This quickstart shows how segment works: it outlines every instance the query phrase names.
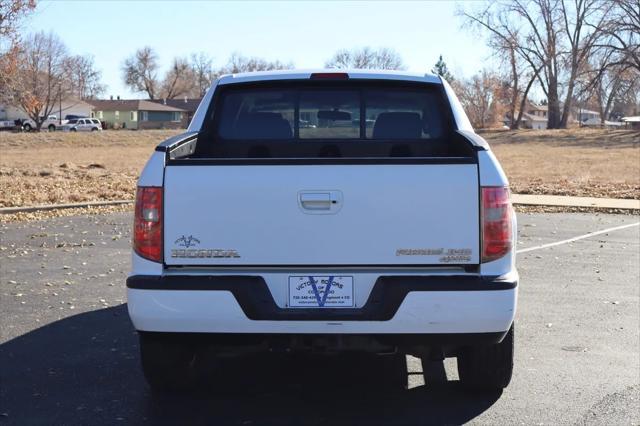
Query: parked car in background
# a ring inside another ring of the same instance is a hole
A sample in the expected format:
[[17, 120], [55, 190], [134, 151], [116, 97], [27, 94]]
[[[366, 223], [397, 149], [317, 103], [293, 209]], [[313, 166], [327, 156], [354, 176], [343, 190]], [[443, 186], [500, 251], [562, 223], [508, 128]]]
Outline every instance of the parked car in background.
[[316, 125], [311, 123], [308, 121], [300, 119], [299, 122], [299, 127], [302, 128], [314, 128], [318, 127]]
[[102, 126], [99, 120], [94, 118], [81, 118], [79, 119], [73, 119], [68, 121], [62, 128], [63, 131], [68, 131], [72, 132], [81, 131], [102, 131]]
[[[50, 131], [54, 131], [60, 128], [67, 123], [67, 120], [62, 120], [60, 121], [56, 115], [50, 115], [42, 122], [42, 126], [39, 128], [42, 130], [46, 129]], [[22, 129], [27, 132], [38, 129], [34, 120], [30, 119], [23, 120]]]
[[63, 118], [66, 120], [71, 120], [83, 118], [90, 118], [85, 115], [68, 114]]
[[0, 130], [12, 130], [21, 129], [22, 125], [22, 121], [20, 120], [0, 120]]

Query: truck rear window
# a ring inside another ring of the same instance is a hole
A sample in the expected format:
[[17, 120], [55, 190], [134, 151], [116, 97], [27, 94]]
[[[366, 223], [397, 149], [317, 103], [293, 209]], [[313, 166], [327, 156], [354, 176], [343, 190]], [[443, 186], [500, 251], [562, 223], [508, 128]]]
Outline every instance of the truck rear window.
[[231, 84], [218, 88], [197, 145], [198, 156], [229, 158], [402, 157], [459, 156], [466, 146], [455, 138], [449, 107], [440, 85], [420, 83], [406, 83], [354, 81], [337, 83], [291, 81], [287, 82], [251, 84]]

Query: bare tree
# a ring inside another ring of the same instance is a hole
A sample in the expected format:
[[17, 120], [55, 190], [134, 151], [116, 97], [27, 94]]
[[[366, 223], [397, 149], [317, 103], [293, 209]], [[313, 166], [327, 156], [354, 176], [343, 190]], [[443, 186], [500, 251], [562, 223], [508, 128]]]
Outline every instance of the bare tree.
[[18, 59], [20, 51], [20, 45], [19, 28], [21, 21], [33, 11], [36, 6], [35, 0], [0, 0], [0, 87], [4, 89], [0, 91], [0, 101], [11, 101], [12, 92], [16, 83], [17, 71], [19, 63]]
[[134, 91], [147, 93], [150, 99], [155, 99], [158, 94], [159, 87], [159, 83], [157, 75], [158, 68], [157, 55], [151, 47], [147, 46], [136, 51], [136, 53], [125, 60], [122, 69], [124, 83]]
[[[495, 37], [507, 43], [511, 43], [518, 56], [525, 62], [530, 74], [534, 76], [548, 99], [548, 128], [567, 127], [573, 99], [573, 91], [576, 80], [595, 46], [611, 4], [602, 0], [511, 0], [500, 0], [490, 3], [480, 12], [461, 12], [467, 21], [488, 31]], [[564, 99], [561, 107], [561, 95]]]
[[520, 76], [522, 72], [522, 62], [517, 54], [514, 43], [508, 40], [492, 35], [489, 40], [489, 44], [493, 49], [500, 62], [503, 74], [503, 86], [504, 98], [508, 106], [507, 115], [510, 121], [509, 127], [512, 129], [518, 129], [522, 114], [520, 112], [516, 118], [517, 107], [521, 96], [526, 97], [526, 94], [521, 94], [520, 80]]
[[35, 9], [36, 5], [36, 0], [0, 0], [0, 39], [3, 43], [7, 41], [15, 41], [18, 37], [18, 25], [21, 20]]
[[[558, 86], [557, 79], [558, 69], [557, 56], [555, 52], [556, 41], [558, 37], [557, 18], [550, 16], [549, 12], [552, 7], [551, 1], [557, 2], [557, 0], [534, 0], [526, 5], [517, 0], [503, 0], [494, 3], [490, 3], [482, 10], [475, 12], [459, 12], [472, 27], [479, 27], [487, 31], [491, 34], [489, 46], [503, 54], [505, 49], [512, 49], [524, 63], [526, 68], [541, 82], [540, 73], [535, 73], [536, 70], [546, 70], [544, 79], [548, 83], [543, 89], [550, 105], [549, 110], [549, 127], [557, 126], [560, 120], [559, 113]], [[527, 5], [532, 5], [532, 10], [527, 9]]]
[[144, 92], [152, 99], [160, 98], [172, 99], [183, 96], [203, 96], [212, 82], [218, 75], [257, 71], [292, 68], [294, 64], [277, 61], [269, 61], [256, 57], [246, 57], [237, 52], [231, 55], [226, 65], [215, 71], [212, 66], [212, 59], [204, 53], [192, 54], [190, 60], [186, 58], [174, 58], [172, 65], [161, 80], [158, 76], [158, 58], [154, 50], [149, 47], [144, 47], [126, 60], [122, 67], [124, 83], [133, 90], [139, 92]]
[[80, 99], [93, 99], [105, 92], [106, 86], [101, 83], [101, 71], [96, 69], [93, 56], [89, 55], [78, 55], [67, 58], [66, 63], [70, 86], [70, 91], [72, 95]]
[[[640, 0], [611, 0], [609, 9], [605, 20], [600, 23], [598, 38], [588, 61], [585, 65], [579, 81], [578, 99], [590, 99], [600, 112], [601, 123], [612, 115], [615, 106], [637, 103], [633, 95], [640, 90]], [[588, 22], [591, 27], [596, 26]], [[622, 112], [617, 111], [618, 116]]]
[[477, 128], [485, 128], [500, 121], [501, 115], [498, 111], [497, 104], [500, 89], [501, 89], [499, 80], [496, 75], [491, 73], [484, 69], [480, 74], [475, 75], [469, 80], [456, 80], [454, 84], [460, 100], [473, 126]]
[[42, 123], [54, 109], [69, 89], [68, 69], [66, 65], [67, 57], [67, 49], [61, 40], [52, 33], [41, 32], [28, 36], [18, 58], [19, 62], [17, 73], [18, 77], [12, 92], [13, 99], [35, 123], [36, 129], [40, 130]]
[[[595, 92], [602, 124], [610, 117], [616, 104], [627, 103], [629, 99], [633, 99], [635, 94], [640, 93], [640, 71], [630, 66], [621, 66], [609, 68], [607, 70], [596, 83]], [[618, 115], [623, 116], [622, 111]]]
[[528, 68], [527, 63], [522, 59], [518, 53], [516, 45], [512, 40], [504, 39], [493, 34], [490, 38], [489, 44], [493, 49], [500, 61], [504, 69], [506, 69], [505, 76], [502, 80], [506, 87], [505, 94], [505, 102], [508, 106], [507, 114], [510, 120], [509, 125], [510, 129], [518, 129], [522, 119], [526, 105], [529, 93], [541, 70], [542, 66], [532, 71]]
[[596, 47], [613, 52], [607, 65], [628, 65], [640, 72], [640, 0], [610, 0], [612, 6], [606, 20], [600, 29], [603, 36], [596, 42]]
[[347, 69], [351, 68], [358, 69], [374, 69], [397, 70], [401, 70], [406, 68], [399, 53], [392, 49], [388, 48], [381, 48], [375, 49], [367, 47], [348, 50], [343, 49], [336, 52], [324, 65], [328, 68], [332, 68]]
[[585, 66], [600, 35], [603, 24], [611, 8], [611, 4], [598, 0], [574, 0], [572, 7], [567, 7], [567, 2], [563, 1], [560, 4], [564, 32], [568, 43], [568, 74], [565, 98], [560, 124], [560, 128], [566, 128], [571, 111], [574, 87], [581, 70]]
[[215, 78], [216, 78], [216, 74], [214, 73], [212, 64], [213, 62], [211, 58], [204, 52], [197, 53], [191, 54], [191, 71], [194, 77], [195, 82], [194, 93], [196, 97], [203, 97]]
[[635, 89], [630, 90], [625, 96], [619, 96], [615, 99], [612, 107], [611, 108], [611, 115], [614, 120], [626, 116], [635, 116], [640, 115], [640, 87], [638, 87], [638, 81], [636, 81]]
[[583, 102], [587, 99], [591, 99], [592, 103], [596, 105], [599, 113], [602, 125], [612, 114], [614, 106], [623, 103], [628, 103], [635, 93], [640, 92], [640, 71], [630, 63], [617, 61], [619, 52], [613, 49], [601, 49], [592, 58], [585, 73], [585, 77], [579, 80], [577, 98]]
[[231, 55], [226, 65], [219, 70], [217, 74], [232, 74], [244, 72], [264, 71], [293, 68], [293, 63], [284, 63], [280, 61], [268, 61], [264, 59], [256, 57], [247, 57], [242, 55], [238, 52], [231, 53]]
[[195, 84], [195, 80], [190, 63], [186, 58], [174, 58], [173, 62], [163, 81], [162, 86], [161, 96], [166, 99], [173, 99], [182, 96], [186, 96], [193, 91]]
[[510, 129], [518, 129], [522, 114], [522, 107], [516, 119], [516, 109], [521, 96], [526, 98], [527, 93], [521, 94], [520, 83], [521, 62], [518, 57], [515, 46], [512, 42], [507, 41], [494, 36], [492, 38], [499, 48], [498, 50], [503, 62], [507, 64], [509, 80], [512, 83], [508, 85], [508, 91], [510, 95], [509, 109]]

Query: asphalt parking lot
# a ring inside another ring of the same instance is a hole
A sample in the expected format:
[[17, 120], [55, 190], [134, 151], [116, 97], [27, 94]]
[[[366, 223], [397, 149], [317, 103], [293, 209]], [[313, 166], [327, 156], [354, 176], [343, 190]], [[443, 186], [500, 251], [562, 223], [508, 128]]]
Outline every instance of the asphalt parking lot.
[[[39, 222], [0, 225], [0, 424], [8, 424], [257, 424], [463, 424], [640, 424], [640, 293], [640, 238], [638, 225], [619, 229], [564, 244], [527, 251], [518, 256], [521, 279], [516, 334], [516, 366], [512, 383], [502, 394], [478, 395], [465, 393], [458, 386], [454, 360], [421, 364], [418, 359], [395, 356], [297, 357], [278, 355], [247, 357], [224, 362], [215, 381], [194, 394], [170, 398], [152, 398], [140, 373], [136, 336], [126, 313], [124, 280], [129, 267], [130, 214], [60, 218]], [[597, 231], [639, 222], [638, 215], [558, 214], [519, 214], [519, 250], [530, 249]]]

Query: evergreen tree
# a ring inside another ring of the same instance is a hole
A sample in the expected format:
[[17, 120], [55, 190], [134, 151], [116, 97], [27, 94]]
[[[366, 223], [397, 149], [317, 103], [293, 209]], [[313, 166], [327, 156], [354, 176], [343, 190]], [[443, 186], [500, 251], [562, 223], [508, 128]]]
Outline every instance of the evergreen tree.
[[432, 69], [431, 72], [440, 76], [450, 83], [455, 80], [453, 76], [450, 72], [444, 60], [442, 55], [440, 55], [438, 60], [435, 65]]

